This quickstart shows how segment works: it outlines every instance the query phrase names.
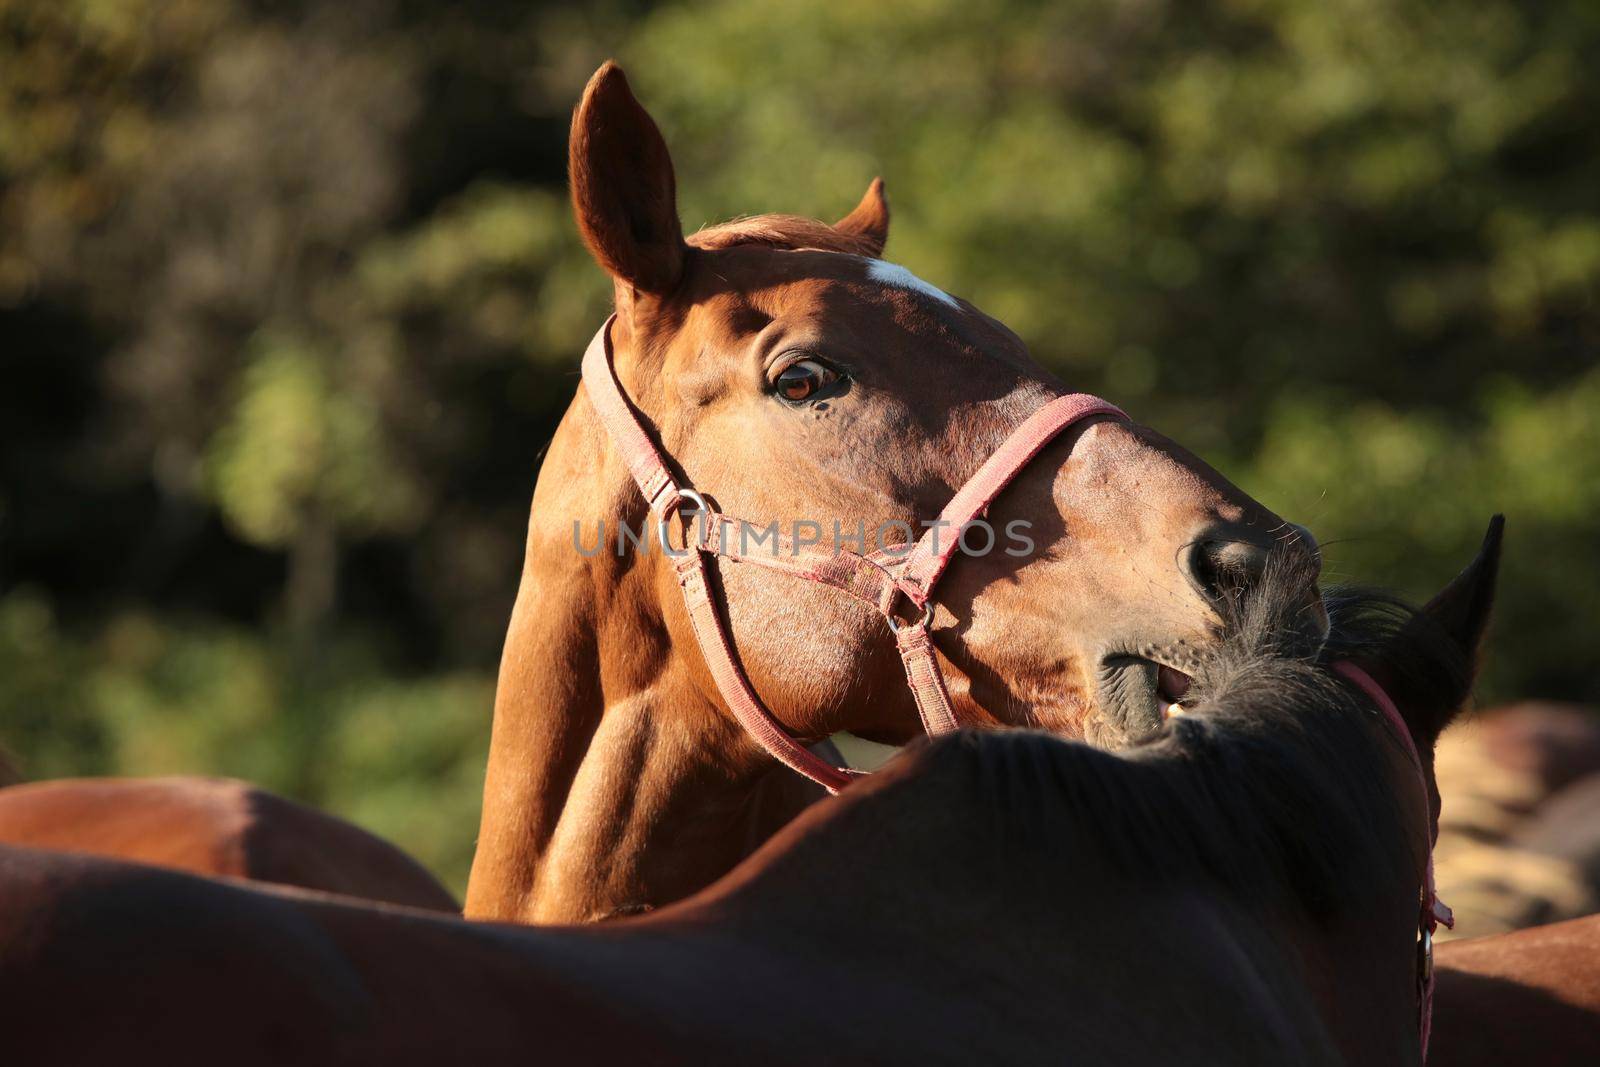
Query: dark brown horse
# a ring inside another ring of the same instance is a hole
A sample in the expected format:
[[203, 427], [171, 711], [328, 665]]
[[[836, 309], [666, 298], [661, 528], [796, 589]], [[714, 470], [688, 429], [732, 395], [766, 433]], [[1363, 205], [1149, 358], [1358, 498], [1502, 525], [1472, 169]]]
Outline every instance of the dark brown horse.
[[[979, 310], [881, 259], [889, 216], [880, 182], [836, 225], [791, 216], [763, 215], [682, 236], [667, 146], [616, 67], [606, 64], [589, 83], [574, 118], [570, 147], [572, 194], [580, 233], [615, 285], [616, 318], [609, 331], [617, 379], [677, 476], [729, 514], [859, 549], [914, 539], [998, 445], [1064, 387], [1032, 361], [1019, 338]], [[614, 551], [618, 532], [647, 526], [647, 506], [584, 388], [575, 398], [549, 448], [533, 500], [523, 575], [501, 665], [483, 817], [466, 909], [475, 918], [579, 922], [669, 902], [706, 885], [820, 793], [778, 765], [733, 721], [693, 638], [672, 565], [662, 551]], [[966, 722], [1041, 727], [1113, 746], [1155, 730], [1197, 656], [1219, 640], [1218, 593], [1254, 581], [1271, 547], [1314, 561], [1315, 544], [1174, 443], [1136, 424], [1100, 416], [1055, 437], [989, 509], [994, 548], [959, 554], [937, 594], [932, 633], [954, 705]], [[883, 616], [845, 594], [760, 568], [719, 564], [711, 594], [729, 621], [737, 658], [781, 727], [808, 743], [841, 731], [901, 744], [920, 730], [902, 666]], [[1284, 624], [1318, 641], [1326, 624], [1311, 566]]]
[[204, 874], [251, 879], [448, 912], [460, 910], [452, 895], [423, 867], [394, 846], [352, 824], [241, 781], [220, 778], [166, 777], [47, 780], [0, 789], [0, 842], [39, 848], [85, 852]]
[[1502, 934], [1439, 945], [1435, 1035], [1428, 1062], [1431, 1067], [1552, 1067], [1600, 1064], [1600, 915]]
[[[0, 994], [5, 1052], [19, 1063], [87, 1064], [614, 1063], [691, 1064], [1418, 1064], [1416, 906], [1437, 803], [1402, 739], [1361, 693], [1313, 664], [1280, 658], [1273, 627], [1253, 620], [1196, 678], [1205, 699], [1122, 756], [1034, 731], [968, 733], [936, 742], [798, 819], [717, 887], [656, 914], [599, 927], [537, 928], [483, 924], [50, 853], [0, 849]], [[1337, 650], [1378, 678], [1399, 703], [1414, 744], [1425, 754], [1464, 697], [1490, 596], [1497, 542], [1419, 618], [1398, 620], [1353, 601], [1338, 604]]]

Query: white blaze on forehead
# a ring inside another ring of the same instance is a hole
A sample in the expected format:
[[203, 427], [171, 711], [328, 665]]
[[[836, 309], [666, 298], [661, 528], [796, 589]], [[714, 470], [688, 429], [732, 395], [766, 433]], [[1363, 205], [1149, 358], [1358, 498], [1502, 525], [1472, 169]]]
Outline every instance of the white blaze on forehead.
[[868, 278], [879, 283], [919, 292], [951, 307], [958, 307], [955, 299], [942, 290], [917, 276], [903, 266], [878, 259], [870, 259], [868, 263]]

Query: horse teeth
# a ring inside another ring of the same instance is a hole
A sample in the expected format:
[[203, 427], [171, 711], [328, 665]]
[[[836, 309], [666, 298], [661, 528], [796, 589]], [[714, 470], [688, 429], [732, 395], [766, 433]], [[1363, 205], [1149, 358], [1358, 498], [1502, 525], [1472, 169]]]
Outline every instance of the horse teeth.
[[1178, 702], [1172, 702], [1163, 709], [1163, 718], [1169, 718], [1185, 714], [1185, 708]]

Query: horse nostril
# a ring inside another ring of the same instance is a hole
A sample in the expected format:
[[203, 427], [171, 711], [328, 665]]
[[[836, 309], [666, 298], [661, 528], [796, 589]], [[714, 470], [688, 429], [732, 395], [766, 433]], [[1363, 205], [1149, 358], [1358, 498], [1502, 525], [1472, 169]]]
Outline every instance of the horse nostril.
[[1205, 596], [1216, 601], [1236, 600], [1258, 585], [1266, 571], [1270, 553], [1268, 548], [1249, 542], [1233, 540], [1209, 540], [1196, 543], [1185, 553], [1184, 568], [1189, 578]]

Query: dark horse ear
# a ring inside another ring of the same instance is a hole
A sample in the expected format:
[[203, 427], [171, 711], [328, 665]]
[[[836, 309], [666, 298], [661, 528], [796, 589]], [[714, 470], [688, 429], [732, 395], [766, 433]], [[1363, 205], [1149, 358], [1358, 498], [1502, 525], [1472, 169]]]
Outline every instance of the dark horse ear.
[[872, 256], [881, 257], [888, 235], [890, 210], [882, 178], [878, 177], [873, 179], [862, 199], [853, 211], [832, 226], [836, 231], [863, 238], [873, 246]]
[[1470, 564], [1421, 610], [1454, 640], [1464, 655], [1475, 663], [1491, 613], [1503, 544], [1504, 516], [1498, 514], [1492, 518], [1478, 553]]
[[1437, 679], [1434, 692], [1419, 692], [1404, 706], [1418, 744], [1431, 746], [1460, 710], [1468, 698], [1479, 661], [1479, 655], [1492, 610], [1502, 549], [1504, 516], [1493, 516], [1479, 551], [1471, 563], [1423, 608], [1407, 629], [1415, 639], [1426, 640], [1419, 631], [1426, 627], [1432, 640], [1447, 642], [1461, 669], [1452, 673], [1449, 683]]
[[585, 243], [597, 261], [620, 284], [641, 292], [659, 296], [672, 292], [683, 275], [686, 250], [675, 202], [675, 179], [668, 149], [654, 121], [633, 95], [622, 70], [609, 60], [593, 75], [574, 114], [569, 143], [569, 174], [575, 215]]

